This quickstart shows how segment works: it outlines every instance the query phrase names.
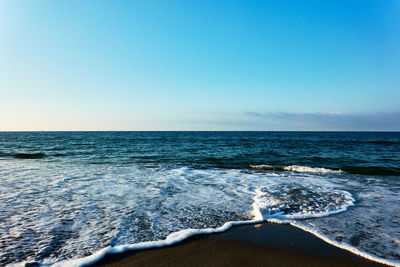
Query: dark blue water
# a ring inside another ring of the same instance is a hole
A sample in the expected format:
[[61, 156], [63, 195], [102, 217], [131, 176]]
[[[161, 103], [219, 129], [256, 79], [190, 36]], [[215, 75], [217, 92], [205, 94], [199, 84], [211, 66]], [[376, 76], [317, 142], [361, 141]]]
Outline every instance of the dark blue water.
[[0, 136], [0, 155], [2, 159], [13, 158], [23, 158], [42, 159], [48, 161], [76, 161], [88, 164], [160, 164], [183, 165], [200, 167], [247, 168], [253, 164], [263, 164], [268, 163], [278, 168], [289, 165], [302, 165], [340, 169], [350, 173], [380, 175], [400, 175], [400, 133], [392, 133], [296, 132], [8, 132], [2, 132]]
[[228, 221], [249, 220], [261, 217], [266, 221], [300, 222], [335, 241], [389, 260], [400, 261], [400, 178], [400, 133], [294, 132], [1, 132], [0, 140], [0, 265], [28, 261], [50, 263], [87, 256], [105, 247], [164, 239], [170, 233], [189, 228], [219, 227]]

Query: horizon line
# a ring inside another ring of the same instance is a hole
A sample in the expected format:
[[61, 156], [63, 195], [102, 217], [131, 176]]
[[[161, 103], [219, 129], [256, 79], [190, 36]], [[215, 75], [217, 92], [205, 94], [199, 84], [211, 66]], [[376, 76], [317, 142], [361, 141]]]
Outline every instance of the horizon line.
[[0, 130], [0, 133], [13, 132], [17, 133], [18, 132], [76, 132], [338, 132], [359, 133], [370, 133], [381, 132], [400, 133], [400, 130]]

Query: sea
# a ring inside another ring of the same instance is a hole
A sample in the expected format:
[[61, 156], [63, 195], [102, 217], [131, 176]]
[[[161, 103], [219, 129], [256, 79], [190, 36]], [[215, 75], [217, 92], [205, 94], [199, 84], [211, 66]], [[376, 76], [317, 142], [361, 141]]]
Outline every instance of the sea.
[[71, 266], [84, 266], [97, 261], [106, 254], [173, 244], [193, 235], [225, 231], [235, 224], [267, 222], [289, 224], [309, 232], [336, 246], [373, 260], [400, 267], [400, 133], [396, 132], [194, 132], [0, 132], [0, 265]]

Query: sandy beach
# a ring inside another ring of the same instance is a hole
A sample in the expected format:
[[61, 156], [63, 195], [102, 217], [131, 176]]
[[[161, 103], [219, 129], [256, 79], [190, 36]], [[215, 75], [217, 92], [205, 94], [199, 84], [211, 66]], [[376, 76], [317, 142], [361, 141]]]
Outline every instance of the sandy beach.
[[310, 234], [290, 225], [265, 224], [235, 226], [224, 233], [198, 236], [193, 237], [175, 245], [162, 248], [139, 251], [132, 251], [124, 254], [108, 255], [102, 260], [91, 266], [228, 266], [344, 266], [385, 266], [378, 263], [370, 261], [331, 245]]

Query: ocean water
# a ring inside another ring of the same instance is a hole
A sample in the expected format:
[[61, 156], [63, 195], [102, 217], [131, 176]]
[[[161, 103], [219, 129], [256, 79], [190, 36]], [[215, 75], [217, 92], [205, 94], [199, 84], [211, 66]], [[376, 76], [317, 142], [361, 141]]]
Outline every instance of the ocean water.
[[393, 265], [400, 265], [400, 133], [294, 132], [0, 132], [0, 265], [34, 263], [45, 265], [84, 265], [94, 261], [106, 253], [169, 244], [196, 233], [205, 233], [225, 230], [235, 222], [262, 221], [288, 223], [311, 232], [329, 242], [363, 256]]

